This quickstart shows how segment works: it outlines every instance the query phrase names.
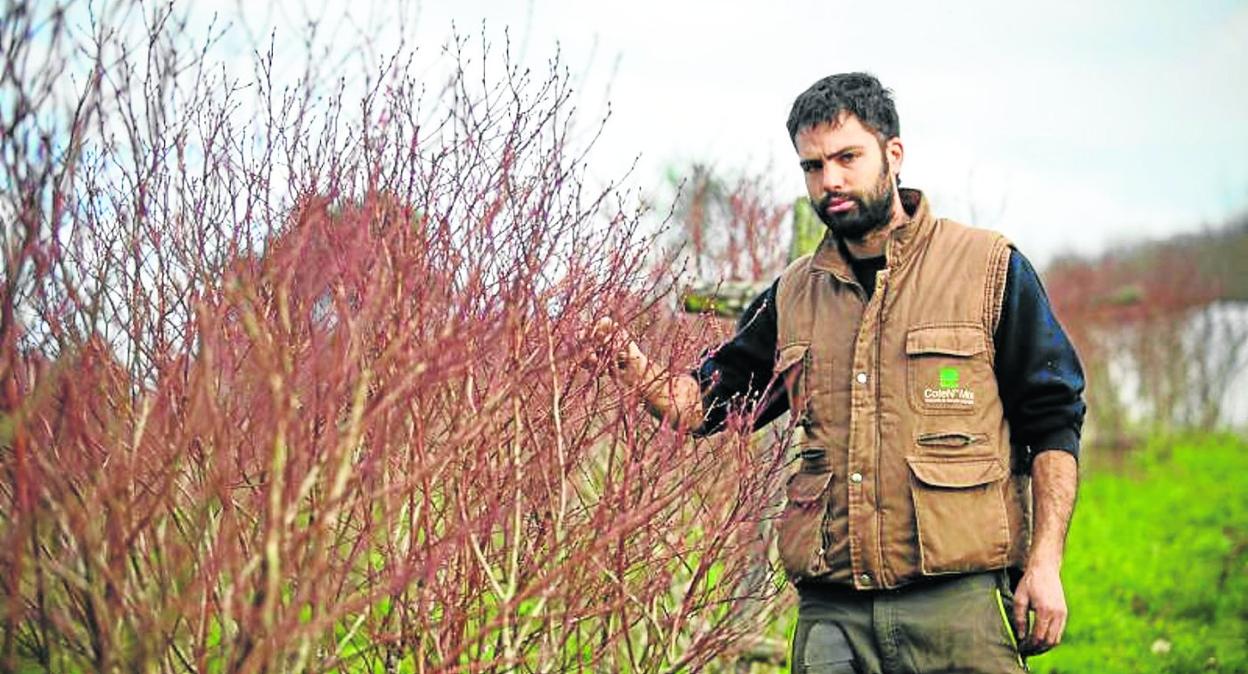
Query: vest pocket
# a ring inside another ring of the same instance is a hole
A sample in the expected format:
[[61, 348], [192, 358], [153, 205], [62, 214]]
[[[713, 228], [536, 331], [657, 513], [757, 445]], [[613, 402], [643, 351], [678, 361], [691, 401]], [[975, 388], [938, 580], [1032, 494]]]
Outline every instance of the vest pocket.
[[926, 575], [975, 571], [1004, 567], [1008, 562], [1010, 537], [1003, 487], [1008, 471], [1006, 465], [996, 458], [953, 461], [906, 457], [914, 478], [911, 491], [915, 510], [921, 569]]
[[[989, 438], [986, 433], [974, 433], [962, 431], [932, 431], [919, 433], [916, 438], [916, 443], [920, 449], [920, 453], [925, 457], [943, 457], [968, 459], [973, 458], [992, 458], [990, 453], [994, 449], [986, 444]], [[984, 456], [984, 452], [989, 452], [989, 456]]]
[[830, 482], [833, 474], [824, 449], [811, 447], [801, 451], [802, 458], [799, 470], [789, 478], [785, 489], [786, 501], [777, 524], [777, 547], [785, 570], [791, 579], [813, 575], [823, 567], [822, 554], [825, 550], [823, 523], [828, 504]]
[[985, 337], [979, 325], [936, 325], [913, 328], [906, 334], [907, 373], [911, 404], [916, 411], [926, 414], [974, 414], [983, 403], [976, 398], [988, 395], [989, 391], [986, 385], [994, 376], [991, 365], [985, 355], [987, 350]]
[[798, 342], [785, 345], [778, 349], [776, 362], [773, 369], [773, 376], [777, 381], [774, 385], [784, 385], [790, 404], [790, 411], [796, 422], [803, 425], [807, 419], [808, 406], [805, 402], [808, 398], [807, 383], [809, 364], [809, 343]]

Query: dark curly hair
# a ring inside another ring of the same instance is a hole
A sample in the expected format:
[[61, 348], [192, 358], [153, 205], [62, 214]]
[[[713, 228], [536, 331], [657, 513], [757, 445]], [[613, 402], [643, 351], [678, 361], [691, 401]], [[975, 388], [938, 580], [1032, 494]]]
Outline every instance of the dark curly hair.
[[816, 82], [796, 98], [787, 121], [787, 126], [791, 141], [795, 142], [796, 134], [803, 129], [822, 123], [836, 121], [843, 112], [849, 112], [859, 119], [862, 124], [874, 132], [881, 142], [899, 136], [899, 122], [891, 90], [884, 88], [876, 77], [868, 73], [855, 72], [830, 75]]

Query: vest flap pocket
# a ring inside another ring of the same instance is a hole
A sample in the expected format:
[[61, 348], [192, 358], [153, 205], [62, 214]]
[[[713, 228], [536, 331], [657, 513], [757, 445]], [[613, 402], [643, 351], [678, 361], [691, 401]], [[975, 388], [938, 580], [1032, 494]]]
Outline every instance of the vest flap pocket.
[[790, 476], [785, 489], [786, 501], [777, 523], [777, 546], [782, 565], [791, 578], [799, 578], [816, 574], [822, 567], [822, 555], [825, 549], [824, 519], [830, 496], [830, 483], [833, 475], [824, 449], [809, 447], [802, 451], [802, 457], [799, 470]]
[[786, 496], [789, 503], [800, 506], [820, 500], [830, 481], [832, 473], [826, 462], [814, 462], [803, 460], [800, 470], [792, 475], [789, 479], [786, 490]]
[[807, 407], [805, 402], [807, 395], [805, 382], [809, 344], [804, 342], [797, 342], [785, 345], [778, 350], [777, 358], [774, 368], [774, 375], [779, 383], [785, 387], [788, 395], [790, 410], [799, 424], [807, 422]]
[[907, 377], [911, 404], [915, 411], [925, 415], [973, 415], [985, 409], [985, 403], [990, 404], [995, 393], [995, 377], [988, 351], [989, 344], [980, 326], [966, 323], [956, 324], [947, 323], [914, 327], [907, 331], [905, 341]]
[[907, 461], [916, 478], [925, 485], [946, 488], [967, 488], [990, 483], [1003, 479], [1008, 475], [1007, 467], [997, 458], [990, 458], [956, 461], [934, 461], [908, 457]]
[[1007, 468], [1003, 462], [993, 457], [958, 461], [933, 461], [906, 457], [915, 479], [911, 492], [914, 508], [921, 569], [927, 575], [981, 571], [1005, 566], [1008, 561], [1010, 534], [1005, 502]]
[[935, 354], [966, 357], [974, 356], [986, 350], [986, 344], [982, 330], [978, 326], [966, 325], [940, 325], [922, 327], [911, 329], [906, 335], [906, 351], [908, 355]]
[[784, 372], [794, 365], [803, 362], [810, 345], [803, 343], [793, 343], [782, 347], [779, 349], [776, 362], [773, 369], [774, 373], [779, 374]]

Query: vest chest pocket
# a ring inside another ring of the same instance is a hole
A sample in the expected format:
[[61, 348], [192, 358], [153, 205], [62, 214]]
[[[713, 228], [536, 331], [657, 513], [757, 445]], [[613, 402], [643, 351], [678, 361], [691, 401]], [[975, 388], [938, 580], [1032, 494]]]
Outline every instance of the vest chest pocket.
[[829, 486], [833, 473], [824, 448], [809, 447], [801, 451], [802, 457], [799, 470], [789, 478], [785, 489], [786, 501], [777, 525], [777, 547], [783, 566], [791, 579], [816, 574], [823, 563], [820, 557], [825, 547], [823, 525], [829, 497]]
[[994, 374], [987, 356], [986, 338], [980, 326], [966, 324], [919, 326], [907, 331], [905, 347], [907, 358], [907, 383], [911, 404], [915, 411], [923, 414], [946, 415], [972, 414], [980, 410]]
[[1008, 471], [1004, 463], [994, 458], [955, 461], [941, 460], [931, 461], [908, 456], [907, 461], [914, 478], [911, 489], [915, 512], [922, 573], [929, 575], [975, 571], [1004, 567], [1008, 562], [1010, 537], [1004, 490]]

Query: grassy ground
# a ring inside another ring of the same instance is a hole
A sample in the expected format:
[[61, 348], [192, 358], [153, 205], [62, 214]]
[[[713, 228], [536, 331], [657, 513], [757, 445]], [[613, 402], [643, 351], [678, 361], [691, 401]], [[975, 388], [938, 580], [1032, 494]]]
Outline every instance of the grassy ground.
[[1236, 436], [1156, 441], [1111, 469], [1103, 466], [1088, 471], [1083, 480], [1063, 571], [1071, 617], [1064, 643], [1052, 653], [1030, 660], [1034, 671], [1067, 674], [1082, 672], [1248, 672], [1248, 441]]

